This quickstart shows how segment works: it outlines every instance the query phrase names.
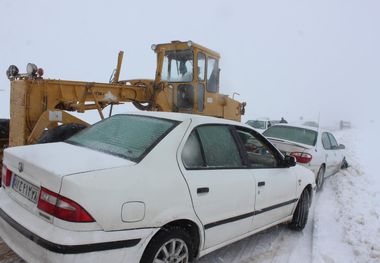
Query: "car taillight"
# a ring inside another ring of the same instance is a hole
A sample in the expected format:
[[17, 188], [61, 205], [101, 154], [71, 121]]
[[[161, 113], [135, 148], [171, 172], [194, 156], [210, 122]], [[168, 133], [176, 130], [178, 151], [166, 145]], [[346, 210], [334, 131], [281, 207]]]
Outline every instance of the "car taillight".
[[312, 159], [312, 155], [307, 153], [297, 152], [292, 152], [290, 155], [296, 158], [296, 160], [298, 163], [302, 163], [304, 164], [309, 163]]
[[2, 185], [6, 186], [4, 187], [9, 187], [11, 183], [12, 172], [8, 169], [7, 169], [5, 165], [3, 165], [2, 170], [1, 179], [2, 181]]
[[40, 193], [37, 207], [41, 210], [51, 215], [66, 221], [75, 222], [93, 222], [95, 221], [87, 211], [75, 202], [69, 199], [42, 187]]

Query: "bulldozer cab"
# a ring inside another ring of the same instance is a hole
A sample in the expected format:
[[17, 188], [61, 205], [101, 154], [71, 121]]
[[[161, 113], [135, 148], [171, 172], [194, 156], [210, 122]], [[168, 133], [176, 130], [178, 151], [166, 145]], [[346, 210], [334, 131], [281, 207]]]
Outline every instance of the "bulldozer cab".
[[157, 54], [158, 58], [158, 62], [156, 74], [156, 82], [165, 82], [173, 91], [173, 111], [179, 112], [205, 114], [205, 111], [212, 112], [212, 107], [207, 107], [208, 102], [211, 106], [214, 101], [220, 99], [219, 92], [219, 60], [220, 56], [218, 53], [190, 41], [186, 42], [175, 41], [165, 44], [153, 45], [152, 48]]

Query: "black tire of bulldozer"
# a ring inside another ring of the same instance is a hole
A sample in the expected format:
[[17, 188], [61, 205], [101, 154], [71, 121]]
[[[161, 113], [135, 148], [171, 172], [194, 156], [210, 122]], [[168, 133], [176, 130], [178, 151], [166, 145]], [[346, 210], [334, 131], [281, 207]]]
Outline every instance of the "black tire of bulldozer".
[[0, 138], [3, 139], [9, 138], [9, 121], [11, 120], [7, 119], [0, 119]]
[[69, 138], [78, 132], [82, 130], [87, 127], [87, 126], [79, 124], [71, 123], [67, 124], [64, 124], [52, 129], [45, 131], [44, 133], [37, 142], [38, 143], [45, 143], [58, 142], [63, 141]]

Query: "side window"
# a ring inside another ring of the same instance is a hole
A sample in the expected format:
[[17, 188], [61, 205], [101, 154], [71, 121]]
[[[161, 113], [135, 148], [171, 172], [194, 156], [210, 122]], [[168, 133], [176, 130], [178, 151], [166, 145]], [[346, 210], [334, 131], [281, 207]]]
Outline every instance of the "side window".
[[218, 63], [216, 59], [211, 57], [208, 57], [207, 64], [207, 91], [212, 92], [214, 93], [218, 91], [218, 87], [219, 79], [218, 81], [219, 75], [219, 70]]
[[205, 77], [205, 67], [206, 59], [204, 54], [202, 53], [198, 53], [198, 80], [200, 81], [204, 81]]
[[248, 158], [248, 162], [251, 168], [272, 168], [277, 167], [277, 161], [275, 157], [268, 147], [265, 145], [252, 134], [249, 131], [237, 129], [237, 134], [238, 134]]
[[328, 133], [329, 138], [331, 143], [331, 147], [332, 149], [336, 149], [338, 148], [338, 144], [334, 136], [330, 133]]
[[242, 161], [238, 147], [235, 140], [232, 135], [229, 127], [221, 125], [209, 125], [205, 126], [201, 126], [197, 128], [202, 147], [204, 152], [205, 160], [207, 167], [212, 168], [237, 168], [243, 166]]
[[328, 137], [328, 134], [324, 132], [322, 135], [322, 142], [324, 149], [329, 150], [331, 149], [331, 145], [330, 141]]
[[185, 167], [190, 169], [206, 167], [205, 166], [201, 148], [197, 134], [194, 130], [187, 140], [183, 149], [181, 157]]

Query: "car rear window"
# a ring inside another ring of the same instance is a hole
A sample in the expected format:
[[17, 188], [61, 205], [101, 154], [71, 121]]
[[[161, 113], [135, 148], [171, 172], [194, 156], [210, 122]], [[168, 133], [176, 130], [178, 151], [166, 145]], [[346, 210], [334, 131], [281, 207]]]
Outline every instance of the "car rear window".
[[115, 115], [100, 122], [99, 122], [66, 140], [66, 142], [78, 145], [96, 150], [125, 158], [133, 161], [138, 162], [163, 138], [178, 124], [178, 122], [170, 120], [144, 116], [132, 115]]
[[271, 127], [264, 132], [263, 135], [267, 137], [276, 138], [282, 139], [295, 142], [313, 146], [316, 144], [317, 134], [317, 132], [315, 131], [303, 128], [287, 126], [276, 125]]

